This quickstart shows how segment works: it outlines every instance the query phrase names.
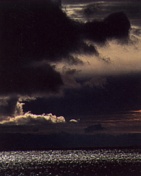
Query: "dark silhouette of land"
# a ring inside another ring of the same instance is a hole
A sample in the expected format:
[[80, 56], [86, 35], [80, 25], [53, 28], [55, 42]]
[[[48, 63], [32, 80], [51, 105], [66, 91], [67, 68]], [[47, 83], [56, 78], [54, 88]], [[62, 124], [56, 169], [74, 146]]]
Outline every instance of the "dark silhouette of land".
[[53, 150], [57, 149], [61, 150], [70, 149], [84, 149], [88, 150], [88, 149], [107, 148], [128, 148], [132, 149], [132, 148], [136, 149], [141, 147], [141, 135], [139, 134], [121, 134], [117, 135], [107, 134], [71, 134], [63, 132], [59, 132], [61, 133], [42, 134], [32, 133], [1, 133], [0, 136], [0, 151], [10, 151], [21, 150], [19, 151], [28, 150]]

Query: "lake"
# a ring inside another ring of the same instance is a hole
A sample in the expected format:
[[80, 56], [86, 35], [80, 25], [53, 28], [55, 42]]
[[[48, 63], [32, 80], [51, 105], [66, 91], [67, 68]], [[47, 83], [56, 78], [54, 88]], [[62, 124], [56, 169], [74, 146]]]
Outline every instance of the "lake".
[[81, 176], [121, 176], [134, 176], [132, 175], [141, 176], [141, 150], [137, 149], [98, 149], [96, 150], [65, 150], [33, 151], [18, 151], [0, 152], [0, 175], [5, 176]]

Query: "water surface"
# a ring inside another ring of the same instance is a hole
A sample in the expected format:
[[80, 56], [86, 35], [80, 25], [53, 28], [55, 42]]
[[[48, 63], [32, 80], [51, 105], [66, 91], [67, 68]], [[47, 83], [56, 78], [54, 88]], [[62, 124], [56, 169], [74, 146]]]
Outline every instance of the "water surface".
[[45, 151], [22, 151], [0, 152], [0, 175], [5, 176], [63, 176], [80, 176], [78, 175], [85, 176], [104, 176], [108, 175], [115, 176], [123, 176], [121, 175], [128, 176], [132, 175], [141, 176], [141, 150], [124, 150], [116, 149], [112, 150], [102, 149], [100, 150], [59, 150], [51, 151], [53, 150]]

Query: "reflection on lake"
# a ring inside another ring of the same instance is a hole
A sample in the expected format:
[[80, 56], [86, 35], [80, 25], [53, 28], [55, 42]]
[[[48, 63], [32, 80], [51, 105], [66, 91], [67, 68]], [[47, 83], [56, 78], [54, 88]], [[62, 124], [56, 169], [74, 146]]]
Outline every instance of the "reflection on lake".
[[108, 175], [115, 176], [123, 176], [121, 175], [127, 176], [134, 175], [139, 176], [141, 173], [141, 150], [119, 150], [116, 149], [112, 150], [103, 149], [99, 150], [58, 150], [54, 151], [50, 150], [51, 151], [22, 151], [0, 152], [0, 175], [5, 176], [63, 176], [80, 176], [78, 175], [87, 176], [104, 176]]

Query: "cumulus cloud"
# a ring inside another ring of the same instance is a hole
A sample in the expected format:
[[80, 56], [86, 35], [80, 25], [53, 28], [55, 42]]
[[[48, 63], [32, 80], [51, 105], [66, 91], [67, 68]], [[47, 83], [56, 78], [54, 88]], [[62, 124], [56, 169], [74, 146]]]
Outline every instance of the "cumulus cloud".
[[63, 116], [59, 116], [57, 117], [56, 115], [48, 114], [36, 115], [28, 112], [22, 115], [18, 115], [14, 117], [8, 117], [7, 119], [0, 121], [0, 124], [7, 125], [36, 125], [48, 123], [64, 123], [66, 122], [64, 117]]
[[[65, 123], [66, 121], [64, 117], [62, 116], [58, 116], [51, 114], [53, 113], [39, 115], [33, 114], [29, 112], [24, 113], [23, 107], [24, 105], [24, 103], [20, 102], [20, 98], [19, 100], [15, 99], [11, 100], [11, 97], [8, 103], [8, 99], [7, 102], [8, 104], [11, 109], [8, 111], [7, 109], [5, 113], [6, 116], [0, 120], [0, 124], [5, 125], [39, 125], [47, 123]], [[13, 103], [14, 100], [15, 103]], [[11, 103], [12, 105], [9, 104]], [[12, 108], [13, 106], [13, 110]], [[11, 102], [12, 101], [12, 104]], [[4, 116], [4, 113], [3, 114]], [[10, 116], [11, 115], [13, 116]]]

